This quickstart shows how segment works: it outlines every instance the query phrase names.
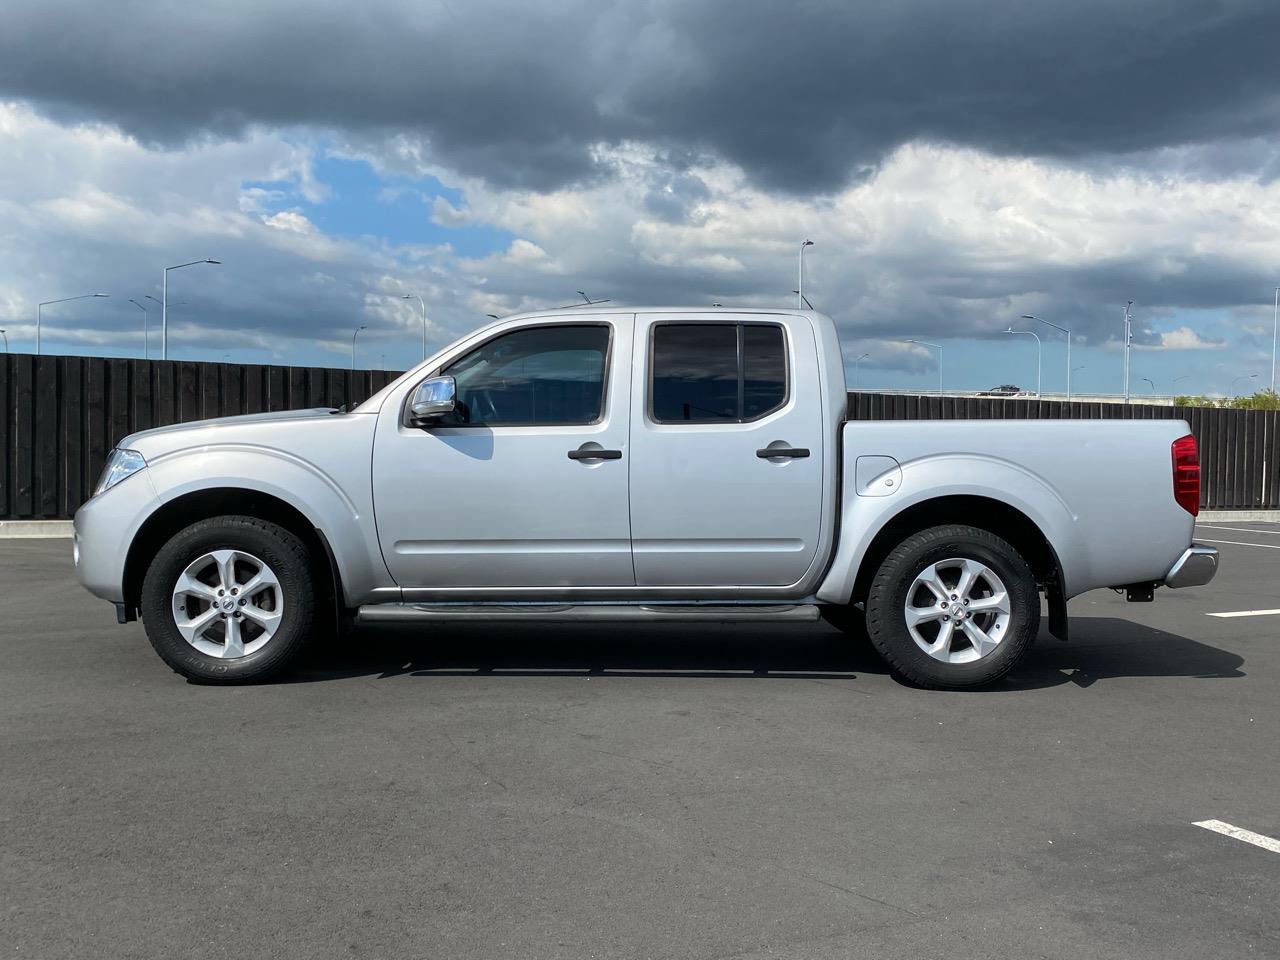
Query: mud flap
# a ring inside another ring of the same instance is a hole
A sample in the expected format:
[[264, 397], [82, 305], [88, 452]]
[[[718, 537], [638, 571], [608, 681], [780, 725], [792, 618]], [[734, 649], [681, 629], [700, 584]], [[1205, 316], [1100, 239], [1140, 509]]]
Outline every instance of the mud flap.
[[1062, 641], [1068, 641], [1068, 620], [1066, 599], [1059, 580], [1056, 576], [1046, 584], [1045, 589], [1048, 608], [1049, 631], [1051, 635]]

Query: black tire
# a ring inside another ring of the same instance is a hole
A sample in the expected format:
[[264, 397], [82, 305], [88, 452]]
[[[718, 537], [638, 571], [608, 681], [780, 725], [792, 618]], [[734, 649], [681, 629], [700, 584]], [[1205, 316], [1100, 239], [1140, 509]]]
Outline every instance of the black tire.
[[[270, 678], [294, 663], [311, 637], [315, 606], [314, 569], [305, 544], [292, 533], [276, 524], [248, 516], [220, 516], [196, 522], [175, 535], [159, 550], [143, 578], [141, 612], [146, 634], [157, 653], [173, 670], [194, 682], [209, 684], [256, 683]], [[173, 591], [180, 575], [203, 554], [226, 549], [240, 551], [261, 559], [275, 573], [284, 600], [278, 626], [263, 646], [243, 656], [228, 659], [204, 654], [184, 639], [175, 622]]]
[[[986, 530], [960, 525], [947, 525], [927, 529], [907, 537], [883, 560], [871, 584], [866, 603], [866, 627], [872, 644], [893, 673], [916, 686], [935, 689], [964, 689], [988, 685], [1005, 676], [1016, 664], [1039, 632], [1040, 602], [1034, 575], [1024, 558], [1007, 542]], [[954, 558], [972, 560], [988, 566], [1003, 582], [1010, 604], [1009, 628], [993, 651], [969, 663], [949, 663], [931, 656], [919, 647], [907, 626], [905, 610], [909, 592], [918, 575], [930, 565]]]

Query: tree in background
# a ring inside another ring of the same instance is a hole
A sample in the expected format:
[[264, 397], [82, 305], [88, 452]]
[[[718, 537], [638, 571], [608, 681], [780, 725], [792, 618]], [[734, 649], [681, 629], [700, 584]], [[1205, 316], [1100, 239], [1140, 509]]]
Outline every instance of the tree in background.
[[1231, 398], [1211, 398], [1204, 396], [1179, 396], [1174, 398], [1174, 405], [1180, 407], [1206, 407], [1236, 409], [1280, 410], [1280, 394], [1270, 389], [1265, 389], [1250, 395]]

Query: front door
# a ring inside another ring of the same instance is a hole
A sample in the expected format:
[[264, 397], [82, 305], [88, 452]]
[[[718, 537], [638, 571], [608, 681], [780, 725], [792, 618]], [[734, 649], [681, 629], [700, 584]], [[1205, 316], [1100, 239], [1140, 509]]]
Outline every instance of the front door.
[[385, 404], [374, 443], [373, 480], [378, 534], [390, 573], [403, 588], [530, 586], [633, 586], [628, 507], [630, 360], [633, 315], [539, 320], [498, 333], [444, 365], [438, 372], [456, 378], [457, 412], [428, 429], [407, 424], [402, 404]]
[[631, 448], [631, 519], [636, 583], [641, 586], [784, 586], [800, 581], [815, 559], [820, 541], [824, 445], [824, 407], [814, 330], [805, 316], [641, 314], [636, 319]]

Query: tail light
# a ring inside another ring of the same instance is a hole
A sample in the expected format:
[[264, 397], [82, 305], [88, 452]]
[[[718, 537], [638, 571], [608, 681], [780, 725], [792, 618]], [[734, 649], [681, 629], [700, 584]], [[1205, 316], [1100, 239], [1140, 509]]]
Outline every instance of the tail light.
[[1175, 501], [1193, 517], [1198, 515], [1200, 500], [1200, 468], [1197, 443], [1194, 436], [1186, 435], [1174, 441], [1171, 448], [1172, 460], [1173, 488]]

